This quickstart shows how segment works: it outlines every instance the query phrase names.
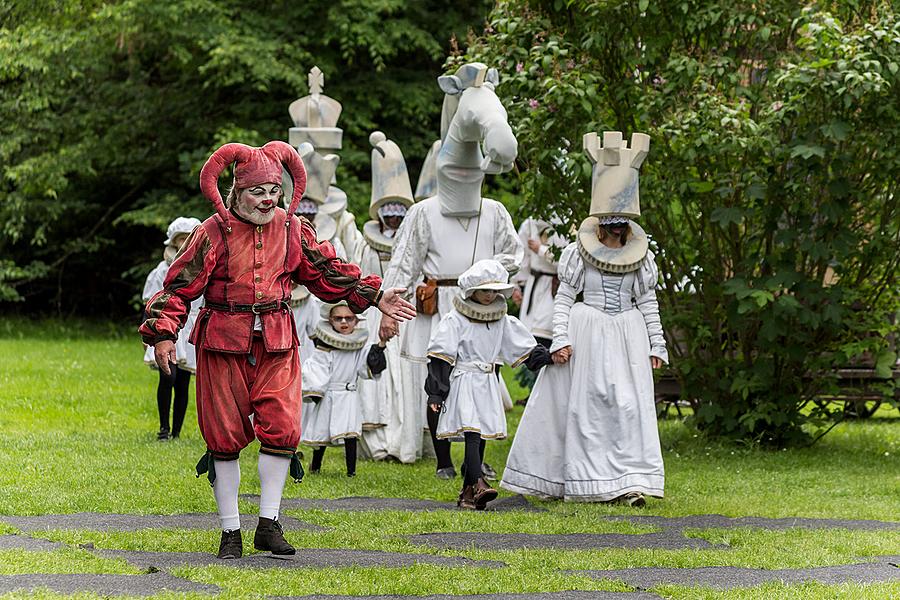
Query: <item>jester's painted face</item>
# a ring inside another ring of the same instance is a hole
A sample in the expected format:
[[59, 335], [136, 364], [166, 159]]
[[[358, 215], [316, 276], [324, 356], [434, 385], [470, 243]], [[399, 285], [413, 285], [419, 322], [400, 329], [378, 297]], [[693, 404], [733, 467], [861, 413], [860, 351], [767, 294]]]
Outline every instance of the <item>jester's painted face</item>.
[[235, 212], [241, 217], [252, 223], [259, 225], [264, 225], [270, 222], [274, 217], [276, 208], [282, 196], [281, 184], [265, 183], [241, 190], [236, 200], [234, 208]]

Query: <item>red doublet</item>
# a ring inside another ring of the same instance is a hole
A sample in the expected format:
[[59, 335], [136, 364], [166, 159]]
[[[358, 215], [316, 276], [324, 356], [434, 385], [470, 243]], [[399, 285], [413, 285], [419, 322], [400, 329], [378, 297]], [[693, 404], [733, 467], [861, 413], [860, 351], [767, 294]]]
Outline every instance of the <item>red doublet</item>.
[[[275, 217], [266, 225], [254, 225], [231, 215], [229, 232], [220, 215], [212, 216], [195, 229], [170, 268], [162, 290], [147, 303], [148, 318], [139, 329], [145, 342], [152, 345], [163, 339], [175, 339], [186, 318], [190, 302], [203, 294], [206, 305], [201, 311], [190, 338], [197, 348], [197, 398], [200, 429], [214, 458], [233, 459], [256, 435], [264, 452], [293, 455], [300, 437], [301, 390], [297, 340], [292, 312], [287, 305], [293, 281], [306, 286], [313, 294], [329, 303], [344, 299], [356, 313], [374, 305], [381, 281], [376, 275], [361, 278], [358, 266], [340, 260], [329, 242], [318, 243], [310, 222], [293, 217], [287, 222], [287, 212], [277, 207]], [[254, 332], [255, 317], [260, 319], [261, 331]], [[254, 416], [252, 429], [248, 419]]]

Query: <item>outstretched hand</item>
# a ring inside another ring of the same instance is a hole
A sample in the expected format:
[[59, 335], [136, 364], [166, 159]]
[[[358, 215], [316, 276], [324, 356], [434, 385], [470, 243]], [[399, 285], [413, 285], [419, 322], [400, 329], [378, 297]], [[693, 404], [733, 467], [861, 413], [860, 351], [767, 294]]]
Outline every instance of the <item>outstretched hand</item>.
[[177, 363], [175, 345], [171, 340], [162, 340], [154, 345], [154, 354], [156, 362], [161, 371], [167, 376], [171, 376], [171, 365]]
[[406, 288], [390, 288], [384, 292], [377, 308], [388, 317], [397, 321], [405, 321], [410, 320], [416, 316], [416, 311], [414, 306], [403, 298], [402, 294], [406, 292]]

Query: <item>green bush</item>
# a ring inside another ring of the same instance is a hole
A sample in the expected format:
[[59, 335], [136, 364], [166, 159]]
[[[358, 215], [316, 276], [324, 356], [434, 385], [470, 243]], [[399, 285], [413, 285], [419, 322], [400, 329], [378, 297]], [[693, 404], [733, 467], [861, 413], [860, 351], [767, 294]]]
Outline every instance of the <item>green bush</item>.
[[886, 376], [896, 358], [887, 338], [898, 306], [900, 126], [900, 17], [889, 2], [768, 2], [764, 5], [729, 1], [520, 0], [499, 2], [490, 18], [490, 26], [466, 56], [501, 69], [501, 92], [520, 143], [520, 170], [525, 212], [545, 215], [552, 209], [572, 226], [585, 217], [589, 204], [590, 163], [581, 151], [581, 135], [590, 131], [647, 132], [652, 138], [650, 155], [641, 172], [642, 223], [650, 233], [663, 275], [660, 294], [674, 372], [686, 397], [696, 403], [696, 424], [714, 434], [781, 444], [798, 442], [837, 419], [837, 414], [810, 401], [835, 386], [834, 367], [865, 359]]

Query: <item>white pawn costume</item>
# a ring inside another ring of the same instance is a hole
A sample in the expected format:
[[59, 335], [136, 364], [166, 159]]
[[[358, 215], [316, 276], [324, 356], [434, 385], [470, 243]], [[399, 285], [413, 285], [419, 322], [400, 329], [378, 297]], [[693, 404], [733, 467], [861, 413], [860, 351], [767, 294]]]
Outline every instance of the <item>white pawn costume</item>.
[[[519, 236], [524, 248], [524, 259], [514, 281], [523, 288], [519, 318], [536, 338], [543, 343], [549, 343], [552, 338], [553, 298], [558, 283], [557, 274], [558, 266], [557, 255], [568, 243], [563, 237], [554, 231], [554, 224], [536, 218], [528, 218], [519, 227]], [[533, 251], [528, 245], [528, 240], [537, 240], [540, 244], [539, 250]]]
[[[167, 238], [164, 243], [163, 260], [151, 271], [146, 280], [142, 295], [142, 299], [145, 303], [158, 292], [163, 289], [163, 283], [171, 265], [180, 249], [172, 243], [179, 234], [189, 234], [202, 223], [197, 218], [179, 217], [170, 223], [167, 229]], [[191, 307], [184, 325], [179, 332], [175, 345], [177, 364], [178, 368], [194, 373], [196, 372], [196, 354], [194, 345], [189, 342], [189, 337], [204, 301], [201, 297], [191, 303]], [[143, 357], [144, 363], [154, 370], [158, 369], [153, 346], [147, 346]]]
[[[426, 400], [423, 389], [427, 368], [427, 346], [440, 321], [453, 308], [453, 300], [458, 294], [457, 278], [477, 261], [489, 258], [498, 260], [509, 273], [515, 272], [522, 260], [523, 248], [508, 212], [501, 203], [481, 196], [481, 186], [486, 173], [502, 173], [511, 170], [517, 153], [517, 142], [507, 121], [507, 113], [494, 91], [498, 78], [496, 70], [479, 63], [461, 66], [454, 75], [439, 77], [438, 82], [445, 95], [442, 117], [442, 142], [436, 158], [437, 194], [415, 204], [410, 208], [398, 233], [389, 267], [384, 278], [383, 288], [404, 287], [420, 301], [417, 317], [401, 330], [402, 379], [401, 392], [406, 410], [420, 415], [417, 421], [403, 422], [403, 443], [399, 460], [410, 463], [422, 455], [421, 431], [425, 421]], [[448, 443], [434, 442], [439, 470], [451, 467]]]
[[[320, 318], [314, 335], [315, 347], [310, 358], [303, 363], [303, 404], [301, 434], [301, 444], [318, 448], [352, 443], [353, 462], [351, 467], [348, 446], [348, 475], [355, 473], [356, 442], [363, 434], [363, 409], [358, 389], [359, 379], [371, 379], [379, 376], [386, 366], [383, 349], [376, 344], [368, 345], [369, 333], [365, 320], [361, 318], [354, 330], [348, 334], [340, 334], [332, 328], [329, 319], [332, 310], [338, 306], [348, 306], [345, 302], [334, 304], [322, 304]], [[318, 471], [317, 464], [312, 464], [311, 471]]]
[[[595, 132], [584, 136], [584, 148], [594, 164], [590, 216], [581, 223], [576, 242], [569, 245], [561, 256], [559, 268], [560, 285], [554, 304], [552, 352], [571, 346], [573, 355], [567, 363], [546, 368], [538, 377], [511, 448], [501, 486], [513, 492], [572, 501], [609, 501], [621, 498], [635, 505], [629, 498], [643, 500], [643, 494], [662, 498], [664, 489], [664, 471], [656, 419], [651, 357], [668, 360], [655, 292], [659, 274], [644, 231], [632, 220], [640, 216], [638, 176], [640, 167], [649, 150], [649, 137], [635, 132], [629, 148], [619, 132], [605, 132], [600, 146]], [[631, 231], [623, 248], [609, 248], [599, 240], [601, 226], [626, 220]], [[583, 302], [575, 303], [576, 295], [583, 294]]]
[[[476, 432], [483, 439], [505, 439], [507, 435], [506, 418], [495, 367], [504, 363], [516, 368], [525, 362], [536, 349], [537, 341], [520, 320], [507, 314], [506, 298], [511, 295], [513, 285], [508, 283], [508, 272], [499, 262], [489, 259], [478, 261], [459, 277], [459, 291], [453, 300], [453, 308], [443, 316], [428, 347], [428, 358], [441, 360], [452, 368], [449, 378], [449, 389], [443, 409], [439, 417], [436, 435], [441, 439], [460, 440], [465, 432]], [[483, 305], [473, 300], [471, 295], [478, 290], [493, 290], [501, 293], [494, 302], [488, 305]], [[541, 354], [549, 361], [549, 352], [540, 346]]]
[[[364, 272], [377, 274], [383, 278], [389, 264], [397, 230], [388, 227], [384, 220], [392, 217], [403, 218], [414, 201], [405, 160], [398, 146], [381, 132], [374, 132], [369, 137], [372, 147], [372, 187], [369, 214], [371, 218], [363, 227], [363, 242], [356, 245], [357, 254], [352, 259]], [[400, 392], [401, 378], [400, 341], [396, 338], [386, 343], [387, 370], [377, 379], [361, 381], [359, 388], [363, 411], [363, 452], [369, 457], [380, 461], [390, 456], [398, 459], [401, 454], [403, 422], [410, 420], [420, 423], [419, 413], [406, 415]], [[370, 344], [379, 342], [380, 312], [367, 319]]]

